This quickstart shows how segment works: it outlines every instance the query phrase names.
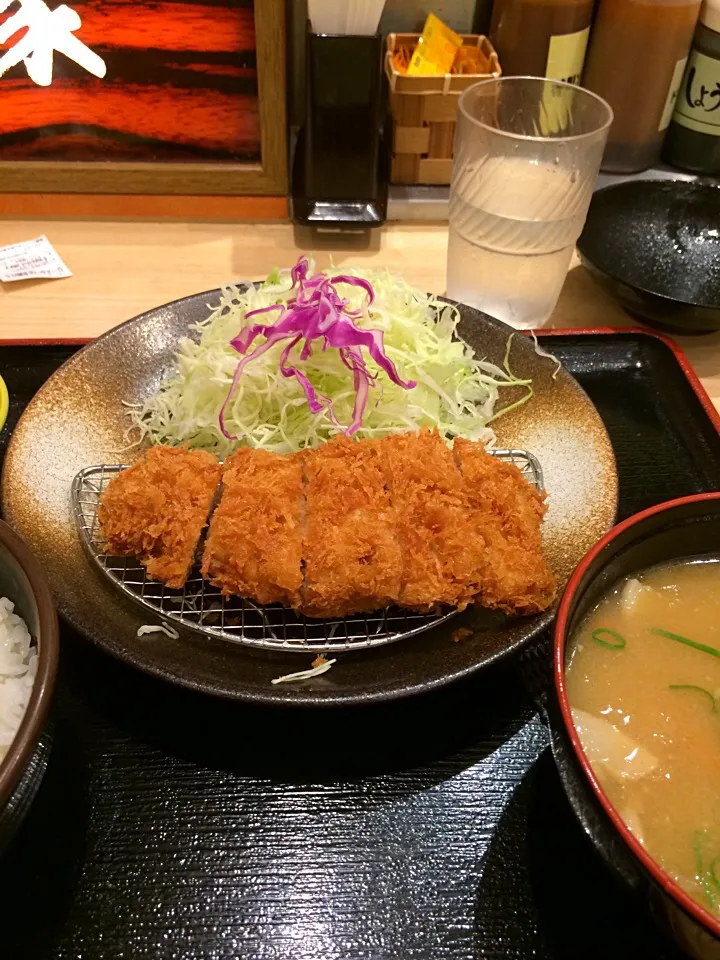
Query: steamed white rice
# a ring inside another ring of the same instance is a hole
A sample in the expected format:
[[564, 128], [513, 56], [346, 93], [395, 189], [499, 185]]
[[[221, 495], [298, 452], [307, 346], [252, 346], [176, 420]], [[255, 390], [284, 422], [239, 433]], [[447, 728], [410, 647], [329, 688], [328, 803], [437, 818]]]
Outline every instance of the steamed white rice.
[[28, 704], [37, 669], [37, 652], [27, 627], [23, 619], [14, 613], [14, 605], [8, 598], [0, 597], [0, 760], [4, 757], [17, 731]]

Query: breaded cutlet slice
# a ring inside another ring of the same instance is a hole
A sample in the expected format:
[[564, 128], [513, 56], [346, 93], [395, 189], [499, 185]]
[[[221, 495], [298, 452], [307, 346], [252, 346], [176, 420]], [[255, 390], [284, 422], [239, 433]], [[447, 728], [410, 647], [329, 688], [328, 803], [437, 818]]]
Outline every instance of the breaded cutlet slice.
[[395, 527], [403, 558], [403, 574], [399, 605], [421, 611], [428, 611], [440, 605], [453, 605], [463, 610], [477, 593], [479, 578], [485, 564], [485, 542], [475, 534], [477, 530], [465, 500], [463, 479], [451, 451], [437, 434], [424, 430], [418, 434], [399, 434], [375, 441], [380, 449], [395, 515]]
[[458, 438], [454, 442], [454, 453], [466, 484], [466, 495], [473, 511], [478, 532], [487, 543], [487, 558], [476, 601], [484, 607], [501, 609], [508, 613], [525, 615], [540, 612], [550, 606], [556, 594], [556, 580], [544, 556], [541, 535], [541, 525], [547, 509], [544, 499], [524, 477], [517, 467], [488, 454], [481, 444]]
[[122, 556], [134, 556], [146, 567], [148, 576], [173, 588], [181, 588], [185, 582], [220, 479], [221, 468], [215, 457], [203, 451], [154, 445], [143, 458], [113, 478], [102, 495], [98, 518], [107, 553]]
[[242, 447], [227, 459], [224, 466], [222, 496], [212, 518], [203, 556], [202, 574], [226, 595], [238, 594], [263, 604], [278, 603], [295, 607], [300, 603], [301, 571], [301, 516], [303, 508], [303, 483], [301, 459], [298, 455], [283, 455]]
[[395, 536], [394, 517], [378, 445], [370, 441], [353, 441], [340, 436], [303, 457], [306, 506], [303, 537], [304, 583], [302, 594], [302, 612], [309, 617], [331, 617], [375, 610], [399, 601], [403, 556]]

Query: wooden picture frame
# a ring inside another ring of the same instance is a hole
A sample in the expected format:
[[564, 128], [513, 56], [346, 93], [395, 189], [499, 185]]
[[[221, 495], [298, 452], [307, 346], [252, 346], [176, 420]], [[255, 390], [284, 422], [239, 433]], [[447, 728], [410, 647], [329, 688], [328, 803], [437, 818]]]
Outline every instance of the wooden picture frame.
[[254, 0], [254, 6], [261, 151], [261, 163], [155, 162], [75, 162], [39, 160], [0, 161], [0, 194], [95, 194], [215, 196], [285, 195], [287, 187], [286, 100], [286, 25], [285, 0]]

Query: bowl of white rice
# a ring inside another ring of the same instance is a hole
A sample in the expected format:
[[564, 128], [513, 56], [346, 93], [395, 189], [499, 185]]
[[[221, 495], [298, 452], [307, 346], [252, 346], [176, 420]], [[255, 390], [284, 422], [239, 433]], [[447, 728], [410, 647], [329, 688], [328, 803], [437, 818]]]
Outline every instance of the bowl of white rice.
[[17, 812], [26, 810], [44, 772], [44, 764], [38, 764], [38, 752], [51, 705], [58, 663], [58, 622], [52, 595], [43, 570], [25, 542], [4, 522], [0, 520], [0, 849], [9, 838], [7, 834], [17, 826]]

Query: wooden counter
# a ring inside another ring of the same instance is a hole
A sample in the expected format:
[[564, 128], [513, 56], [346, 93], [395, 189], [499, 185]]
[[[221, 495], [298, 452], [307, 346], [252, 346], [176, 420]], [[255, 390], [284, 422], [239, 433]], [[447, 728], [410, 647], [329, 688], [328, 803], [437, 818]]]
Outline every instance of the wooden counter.
[[[274, 266], [291, 266], [300, 252], [313, 252], [322, 267], [332, 257], [337, 267], [349, 263], [386, 266], [399, 271], [415, 286], [441, 293], [445, 288], [447, 224], [394, 224], [365, 236], [329, 235], [321, 240], [286, 223], [221, 223], [13, 220], [0, 220], [0, 246], [46, 234], [73, 273], [73, 278], [0, 284], [0, 339], [59, 338], [90, 338], [154, 306], [228, 282], [264, 277]], [[608, 296], [596, 286], [583, 267], [574, 262], [550, 325], [558, 328], [638, 325]], [[697, 338], [678, 338], [716, 406], [720, 410], [720, 334]]]

